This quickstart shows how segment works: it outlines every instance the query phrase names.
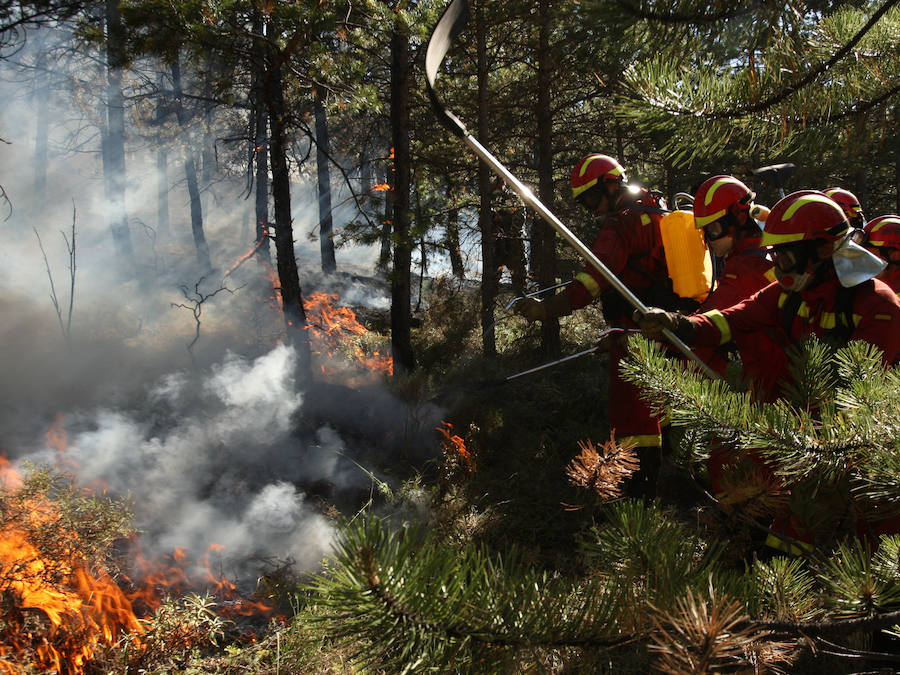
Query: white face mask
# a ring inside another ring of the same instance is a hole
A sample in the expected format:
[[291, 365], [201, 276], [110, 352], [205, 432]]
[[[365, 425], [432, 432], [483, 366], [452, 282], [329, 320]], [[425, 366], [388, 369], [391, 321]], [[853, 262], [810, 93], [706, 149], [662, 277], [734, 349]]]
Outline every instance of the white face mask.
[[796, 273], [787, 273], [783, 272], [776, 266], [775, 271], [776, 279], [784, 290], [794, 292], [799, 292], [805, 289], [809, 284], [814, 276], [812, 272]]
[[877, 276], [886, 268], [887, 263], [856, 243], [853, 229], [835, 249], [832, 257], [836, 273], [841, 284], [845, 287], [852, 287]]

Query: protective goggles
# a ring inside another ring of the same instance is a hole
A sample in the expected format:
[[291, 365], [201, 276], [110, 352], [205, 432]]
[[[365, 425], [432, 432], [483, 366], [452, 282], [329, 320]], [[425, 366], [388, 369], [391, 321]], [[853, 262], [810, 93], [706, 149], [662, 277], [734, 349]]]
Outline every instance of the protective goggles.
[[766, 256], [775, 266], [778, 270], [784, 274], [800, 273], [805, 270], [812, 254], [810, 246], [805, 242], [798, 243], [779, 246], [769, 249]]
[[707, 243], [716, 241], [732, 234], [733, 228], [737, 226], [737, 220], [731, 213], [726, 215], [710, 223], [703, 227], [704, 238]]

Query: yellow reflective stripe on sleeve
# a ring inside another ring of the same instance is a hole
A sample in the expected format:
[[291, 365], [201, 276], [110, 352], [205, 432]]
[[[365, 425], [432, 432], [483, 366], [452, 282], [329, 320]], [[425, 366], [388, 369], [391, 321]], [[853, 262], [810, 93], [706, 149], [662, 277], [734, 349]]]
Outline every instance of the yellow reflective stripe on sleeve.
[[596, 297], [600, 291], [600, 287], [596, 280], [589, 274], [585, 272], [582, 272], [576, 275], [575, 280], [583, 285], [592, 297]]
[[616, 439], [617, 444], [622, 445], [628, 444], [637, 447], [662, 447], [662, 441], [661, 434], [650, 434], [644, 435], [624, 436]]
[[[823, 312], [819, 319], [819, 323], [821, 327], [827, 330], [830, 330], [836, 327], [837, 323], [836, 313], [830, 312]], [[861, 315], [853, 314], [852, 319], [854, 326], [858, 326], [858, 325], [862, 319]]]
[[711, 310], [702, 314], [712, 322], [720, 332], [720, 345], [725, 344], [731, 341], [732, 335], [730, 327], [726, 319], [719, 310]]
[[[890, 321], [894, 318], [890, 315], [886, 314], [876, 314], [875, 316], [874, 314], [874, 319], [879, 320], [886, 321]], [[856, 315], [854, 315], [854, 319], [856, 320]]]
[[765, 272], [764, 277], [771, 282], [776, 281], [777, 279], [774, 269], [774, 267], [771, 268]]
[[652, 221], [652, 219], [649, 214], [645, 213], [641, 214], [641, 221], [642, 225], [649, 225]]
[[770, 547], [789, 554], [797, 556], [801, 555], [805, 551], [810, 551], [814, 550], [814, 546], [806, 542], [789, 542], [770, 532], [766, 539], [765, 544]]

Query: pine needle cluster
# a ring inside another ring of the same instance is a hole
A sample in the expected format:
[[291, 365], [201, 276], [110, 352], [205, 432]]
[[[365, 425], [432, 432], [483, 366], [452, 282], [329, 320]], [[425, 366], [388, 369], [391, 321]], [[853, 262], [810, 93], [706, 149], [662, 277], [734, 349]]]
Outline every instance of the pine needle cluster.
[[623, 482], [638, 470], [639, 462], [634, 447], [634, 443], [618, 445], [612, 435], [609, 441], [597, 447], [589, 440], [577, 442], [580, 452], [569, 464], [566, 469], [566, 474], [571, 485], [586, 489], [598, 495], [602, 500], [607, 501], [619, 498], [623, 495]]

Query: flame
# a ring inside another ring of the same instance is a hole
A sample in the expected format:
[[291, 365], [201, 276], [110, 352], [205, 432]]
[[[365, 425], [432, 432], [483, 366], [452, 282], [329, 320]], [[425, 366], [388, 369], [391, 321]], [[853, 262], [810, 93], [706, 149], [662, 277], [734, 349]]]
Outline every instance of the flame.
[[[216, 601], [216, 612], [225, 618], [264, 616], [286, 621], [272, 606], [244, 597], [230, 580], [213, 572], [210, 557], [224, 548], [214, 543], [200, 559], [192, 559], [185, 549], [178, 548], [170, 555], [149, 561], [140, 554], [139, 540], [132, 541], [133, 578], [123, 577], [128, 586], [120, 587], [107, 568], [82, 546], [77, 532], [67, 529], [66, 520], [58, 505], [43, 494], [34, 494], [6, 457], [0, 453], [0, 607], [4, 608], [0, 625], [0, 675], [39, 672], [81, 675], [99, 654], [98, 649], [118, 648], [122, 635], [130, 635], [128, 650], [145, 650], [148, 644], [142, 642], [150, 616], [166, 599], [205, 589]], [[47, 442], [63, 454], [68, 446], [62, 416], [58, 416], [46, 433]]]
[[[339, 348], [348, 349], [355, 363], [370, 371], [389, 375], [393, 375], [393, 359], [389, 356], [384, 356], [377, 350], [368, 355], [356, 339], [370, 333], [358, 320], [354, 311], [348, 307], [335, 306], [339, 296], [335, 293], [313, 292], [304, 303], [304, 308], [307, 315], [307, 328], [312, 334], [313, 348], [332, 357]], [[324, 365], [321, 370], [325, 373]]]
[[252, 247], [235, 261], [229, 269], [225, 272], [224, 276], [229, 276], [247, 260], [253, 256], [262, 246], [266, 242], [268, 235], [268, 230], [264, 226], [262, 235], [253, 247]]
[[442, 434], [443, 438], [442, 443], [446, 452], [455, 451], [462, 462], [463, 467], [467, 473], [474, 473], [476, 466], [475, 459], [466, 447], [464, 439], [458, 435], [453, 434], [453, 426], [450, 422], [442, 421], [442, 426], [435, 428]]
[[[141, 634], [144, 630], [129, 601], [104, 567], [89, 564], [73, 546], [66, 546], [57, 559], [48, 558], [41, 550], [36, 533], [57, 531], [63, 527], [61, 515], [55, 505], [42, 497], [26, 497], [19, 512], [19, 524], [5, 511], [0, 534], [0, 592], [5, 608], [0, 634], [0, 672], [21, 672], [16, 664], [24, 660], [32, 662], [46, 672], [82, 673], [100, 644], [113, 645], [122, 633]], [[0, 497], [4, 502], [10, 486], [23, 485], [21, 477], [10, 468], [7, 460], [2, 458], [3, 487]], [[69, 537], [77, 539], [72, 532]]]
[[239, 616], [271, 615], [274, 611], [273, 607], [262, 602], [250, 600], [242, 596], [235, 584], [223, 576], [213, 573], [210, 556], [223, 550], [223, 546], [214, 543], [210, 545], [204, 555], [195, 560], [181, 547], [176, 547], [172, 554], [151, 561], [144, 557], [138, 542], [134, 542], [134, 557], [139, 585], [128, 596], [135, 606], [155, 610], [162, 604], [166, 597], [179, 596], [202, 588], [216, 599], [221, 606], [220, 614], [228, 617]]
[[371, 190], [378, 192], [389, 191], [391, 188], [390, 184], [386, 183], [378, 184], [372, 186]]

